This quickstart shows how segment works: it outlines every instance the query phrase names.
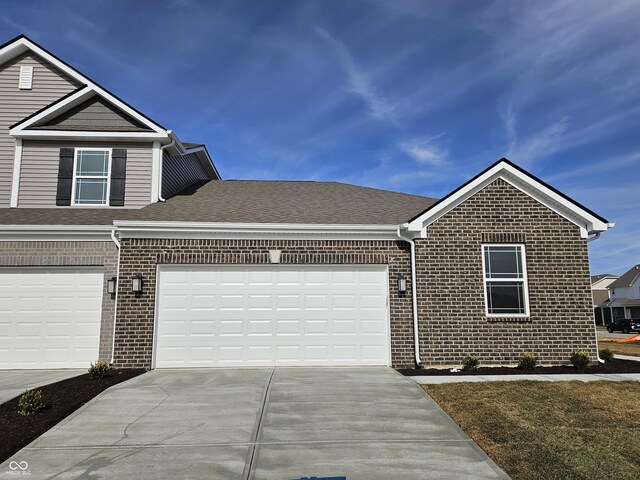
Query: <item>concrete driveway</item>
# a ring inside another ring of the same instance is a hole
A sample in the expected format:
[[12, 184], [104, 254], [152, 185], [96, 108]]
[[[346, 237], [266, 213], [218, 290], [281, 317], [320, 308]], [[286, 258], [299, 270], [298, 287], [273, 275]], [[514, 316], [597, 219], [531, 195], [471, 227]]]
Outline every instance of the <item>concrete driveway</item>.
[[0, 370], [0, 404], [5, 402], [23, 393], [27, 390], [53, 383], [86, 373], [88, 370], [81, 370], [74, 369], [70, 370]]
[[[279, 368], [275, 369], [224, 369], [155, 370], [108, 390], [10, 459], [18, 462], [27, 461], [32, 478], [189, 479], [225, 479], [287, 480], [305, 477], [333, 477], [346, 476], [347, 480], [400, 479], [485, 479], [508, 478], [416, 384], [389, 368]], [[8, 469], [8, 461], [0, 466], [0, 478]]]

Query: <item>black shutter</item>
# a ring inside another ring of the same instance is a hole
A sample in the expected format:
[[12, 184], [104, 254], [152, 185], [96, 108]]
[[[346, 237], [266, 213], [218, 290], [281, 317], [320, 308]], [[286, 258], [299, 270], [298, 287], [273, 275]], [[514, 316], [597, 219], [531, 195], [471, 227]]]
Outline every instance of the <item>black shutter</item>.
[[111, 178], [109, 204], [111, 206], [124, 206], [125, 188], [126, 165], [127, 149], [113, 149], [112, 152]]
[[59, 166], [57, 190], [56, 201], [56, 206], [67, 206], [71, 205], [71, 200], [73, 176], [74, 150], [73, 148], [60, 148], [59, 157]]

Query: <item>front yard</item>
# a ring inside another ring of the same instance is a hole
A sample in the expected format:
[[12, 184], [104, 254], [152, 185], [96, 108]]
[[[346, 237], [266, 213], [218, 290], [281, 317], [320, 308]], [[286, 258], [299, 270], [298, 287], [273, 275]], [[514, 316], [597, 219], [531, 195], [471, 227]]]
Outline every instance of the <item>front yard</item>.
[[608, 342], [598, 341], [599, 349], [609, 348], [614, 354], [627, 355], [636, 356], [640, 357], [640, 342], [619, 343], [613, 342]]
[[491, 382], [424, 385], [425, 390], [492, 458], [496, 463], [515, 479], [640, 479], [640, 417], [634, 413], [640, 396], [640, 382], [552, 382], [518, 381], [514, 382]]

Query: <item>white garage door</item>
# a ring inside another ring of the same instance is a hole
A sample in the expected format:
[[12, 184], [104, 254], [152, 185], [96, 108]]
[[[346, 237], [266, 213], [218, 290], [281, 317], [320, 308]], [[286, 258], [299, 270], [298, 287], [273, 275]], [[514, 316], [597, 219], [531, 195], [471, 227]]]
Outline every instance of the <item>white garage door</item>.
[[163, 266], [159, 268], [155, 366], [160, 368], [289, 365], [389, 365], [389, 334], [386, 266], [246, 266]]
[[0, 369], [86, 368], [98, 357], [103, 281], [103, 269], [71, 268], [0, 268]]

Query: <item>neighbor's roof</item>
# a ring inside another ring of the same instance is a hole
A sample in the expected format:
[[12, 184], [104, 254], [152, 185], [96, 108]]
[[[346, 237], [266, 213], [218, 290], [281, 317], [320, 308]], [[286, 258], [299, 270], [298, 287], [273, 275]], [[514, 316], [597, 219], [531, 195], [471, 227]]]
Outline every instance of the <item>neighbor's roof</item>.
[[619, 277], [618, 276], [610, 274], [598, 274], [600, 275], [595, 275], [591, 276], [591, 283], [592, 285], [597, 282], [605, 278], [613, 278], [617, 279]]
[[162, 203], [155, 203], [140, 209], [120, 209], [78, 208], [65, 207], [44, 209], [0, 209], [0, 225], [109, 225], [115, 220], [255, 223], [387, 225], [404, 223], [436, 201], [432, 198], [346, 184], [336, 182], [215, 180], [186, 190]]
[[609, 285], [608, 288], [616, 288], [629, 287], [640, 273], [640, 264], [634, 266], [626, 272], [616, 280]]
[[618, 298], [613, 298], [609, 304], [609, 306], [615, 307], [618, 306], [622, 306], [631, 307], [640, 306], [640, 299]]

